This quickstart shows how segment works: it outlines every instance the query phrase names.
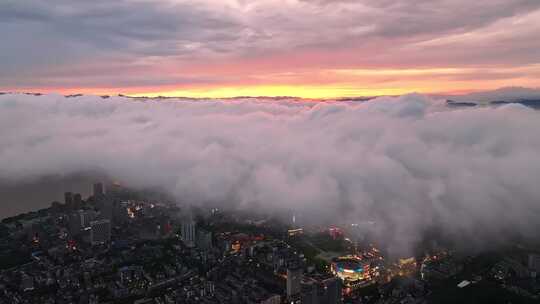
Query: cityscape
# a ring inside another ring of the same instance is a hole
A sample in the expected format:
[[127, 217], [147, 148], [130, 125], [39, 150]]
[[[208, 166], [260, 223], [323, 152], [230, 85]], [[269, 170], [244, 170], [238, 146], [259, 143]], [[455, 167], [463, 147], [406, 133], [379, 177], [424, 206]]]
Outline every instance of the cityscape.
[[132, 190], [115, 183], [98, 182], [92, 185], [92, 194], [84, 199], [79, 193], [65, 192], [63, 202], [54, 202], [47, 208], [3, 219], [1, 241], [0, 304], [59, 303], [150, 303], [154, 304], [193, 303], [258, 303], [262, 304], [301, 303], [335, 304], [342, 303], [455, 303], [465, 301], [500, 303], [537, 303], [540, 296], [540, 283], [536, 276], [540, 269], [540, 251], [517, 242], [496, 250], [472, 255], [456, 251], [434, 240], [412, 256], [388, 257], [383, 248], [378, 248], [377, 240], [350, 238], [356, 226], [302, 226], [301, 215], [291, 211], [289, 221], [239, 211], [178, 205], [170, 202], [166, 196], [150, 192]]
[[540, 304], [540, 0], [0, 0], [0, 304]]

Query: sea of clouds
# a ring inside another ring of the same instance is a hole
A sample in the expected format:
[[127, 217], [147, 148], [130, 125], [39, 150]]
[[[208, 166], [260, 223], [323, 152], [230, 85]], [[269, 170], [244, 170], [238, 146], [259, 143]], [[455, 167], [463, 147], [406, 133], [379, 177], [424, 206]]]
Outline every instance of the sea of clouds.
[[310, 215], [310, 221], [349, 223], [374, 220], [377, 224], [376, 233], [393, 252], [403, 252], [419, 241], [426, 230], [436, 226], [445, 234], [465, 243], [496, 244], [515, 236], [534, 236], [540, 224], [540, 113], [521, 105], [449, 109], [444, 100], [436, 100], [417, 94], [394, 97], [383, 97], [364, 102], [347, 101], [321, 102], [281, 99], [182, 100], [137, 100], [121, 97], [102, 98], [91, 96], [68, 98], [58, 95], [0, 94], [0, 179], [5, 183], [22, 183], [54, 175], [70, 175], [85, 172], [99, 172], [133, 187], [161, 187], [183, 202], [194, 204], [209, 202], [256, 210], [298, 210]]

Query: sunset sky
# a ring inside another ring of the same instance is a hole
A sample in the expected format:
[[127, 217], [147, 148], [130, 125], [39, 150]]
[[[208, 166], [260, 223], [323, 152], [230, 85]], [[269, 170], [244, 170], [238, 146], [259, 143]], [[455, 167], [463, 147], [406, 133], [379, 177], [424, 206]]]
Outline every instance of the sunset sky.
[[413, 91], [425, 93], [454, 93], [493, 89], [508, 86], [540, 87], [540, 1], [536, 0], [295, 0], [166, 0], [140, 1], [3, 0], [0, 4], [0, 91], [18, 91], [102, 94], [121, 94], [153, 96], [220, 97], [245, 96], [294, 96], [312, 98], [325, 98], [400, 94]]

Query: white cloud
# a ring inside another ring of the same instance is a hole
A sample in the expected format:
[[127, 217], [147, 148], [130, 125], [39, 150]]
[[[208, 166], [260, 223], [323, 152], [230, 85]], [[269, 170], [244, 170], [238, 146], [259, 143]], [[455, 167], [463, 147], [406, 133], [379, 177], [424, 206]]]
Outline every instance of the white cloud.
[[342, 221], [373, 220], [378, 223], [378, 234], [395, 253], [407, 250], [432, 224], [440, 225], [444, 233], [459, 238], [496, 242], [511, 234], [534, 235], [540, 221], [540, 160], [539, 113], [524, 107], [477, 108], [462, 110], [448, 110], [442, 101], [433, 100], [421, 95], [408, 95], [397, 98], [379, 98], [365, 103], [345, 102], [314, 103], [288, 100], [242, 99], [225, 101], [181, 101], [177, 102], [137, 101], [116, 97], [105, 100], [95, 97], [64, 98], [58, 95], [35, 96], [0, 95], [0, 179], [16, 183], [49, 175], [77, 173], [97, 169], [132, 186], [162, 186], [182, 201], [197, 202], [210, 201], [241, 206], [286, 210], [293, 208], [317, 215], [312, 219]]

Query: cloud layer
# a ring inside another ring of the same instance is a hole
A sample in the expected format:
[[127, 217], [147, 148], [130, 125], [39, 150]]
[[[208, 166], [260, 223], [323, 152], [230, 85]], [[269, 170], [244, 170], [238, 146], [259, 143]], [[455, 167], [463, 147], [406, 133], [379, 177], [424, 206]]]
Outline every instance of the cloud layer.
[[139, 101], [118, 97], [107, 99], [88, 96], [69, 98], [57, 95], [34, 96], [0, 94], [0, 180], [20, 183], [50, 175], [67, 175], [96, 170], [136, 187], [160, 186], [176, 196], [179, 201], [193, 203], [210, 202], [264, 210], [298, 210], [314, 216], [313, 220], [342, 222], [376, 221], [378, 227], [376, 232], [394, 252], [403, 252], [420, 239], [425, 230], [433, 226], [441, 227], [444, 233], [458, 238], [482, 240], [486, 243], [496, 243], [512, 235], [534, 235], [540, 221], [540, 161], [539, 113], [520, 105], [509, 105], [497, 108], [484, 107], [462, 110], [449, 110], [444, 102], [413, 94], [395, 98], [379, 98], [366, 102], [334, 102], [318, 103], [290, 100], [251, 99], [162, 102], [153, 100]]

